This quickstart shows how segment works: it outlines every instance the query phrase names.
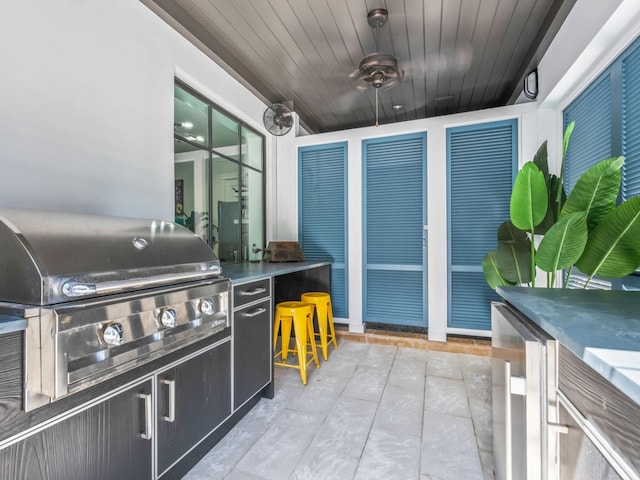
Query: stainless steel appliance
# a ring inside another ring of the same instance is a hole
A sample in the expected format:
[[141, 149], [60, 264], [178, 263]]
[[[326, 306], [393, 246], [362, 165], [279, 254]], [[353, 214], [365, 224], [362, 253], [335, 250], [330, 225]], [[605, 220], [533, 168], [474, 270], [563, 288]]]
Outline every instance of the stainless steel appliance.
[[0, 314], [27, 319], [25, 337], [25, 410], [30, 410], [92, 385], [223, 330], [229, 326], [229, 280], [222, 278], [219, 261], [208, 246], [190, 231], [176, 224], [162, 221], [11, 209], [0, 209]]
[[557, 436], [548, 425], [557, 425], [556, 370], [556, 342], [519, 312], [506, 304], [494, 303], [492, 307], [492, 352], [493, 434], [496, 480], [525, 480], [555, 478], [557, 442]]

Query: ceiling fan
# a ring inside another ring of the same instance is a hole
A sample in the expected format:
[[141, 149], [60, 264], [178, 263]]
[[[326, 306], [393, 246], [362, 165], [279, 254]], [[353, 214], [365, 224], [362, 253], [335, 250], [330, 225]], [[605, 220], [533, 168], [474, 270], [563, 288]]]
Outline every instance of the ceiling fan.
[[357, 69], [350, 74], [350, 78], [358, 80], [356, 89], [363, 91], [367, 89], [369, 85], [375, 89], [376, 113], [376, 120], [375, 125], [379, 127], [379, 90], [382, 89], [388, 90], [396, 86], [400, 81], [404, 79], [404, 72], [398, 65], [397, 59], [393, 54], [379, 52], [379, 29], [387, 23], [388, 17], [388, 11], [383, 8], [377, 8], [370, 11], [367, 16], [367, 22], [374, 31], [376, 46], [376, 52], [367, 55], [361, 60]]

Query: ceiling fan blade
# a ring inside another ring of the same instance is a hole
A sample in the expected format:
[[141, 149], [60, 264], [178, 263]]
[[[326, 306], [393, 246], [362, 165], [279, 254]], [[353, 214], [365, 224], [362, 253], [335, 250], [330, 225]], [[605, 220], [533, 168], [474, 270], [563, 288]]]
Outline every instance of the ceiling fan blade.
[[461, 75], [467, 72], [471, 65], [473, 56], [473, 49], [469, 46], [464, 47], [458, 47], [452, 52], [434, 52], [426, 54], [424, 59], [413, 59], [400, 62], [400, 68], [404, 71], [406, 76], [414, 77], [423, 76], [430, 76], [448, 72], [455, 75]]

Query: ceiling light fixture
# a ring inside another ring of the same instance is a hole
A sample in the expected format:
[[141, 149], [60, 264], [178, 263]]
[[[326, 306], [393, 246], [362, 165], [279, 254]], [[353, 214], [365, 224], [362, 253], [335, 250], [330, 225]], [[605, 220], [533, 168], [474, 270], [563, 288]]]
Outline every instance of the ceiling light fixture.
[[398, 111], [402, 110], [403, 109], [403, 105], [399, 104], [395, 104], [392, 106], [393, 110]]

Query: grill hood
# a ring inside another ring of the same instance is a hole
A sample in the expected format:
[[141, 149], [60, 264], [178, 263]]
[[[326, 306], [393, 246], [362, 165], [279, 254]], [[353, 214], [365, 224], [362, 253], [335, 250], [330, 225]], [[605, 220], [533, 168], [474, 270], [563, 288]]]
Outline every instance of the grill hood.
[[49, 305], [85, 298], [219, 276], [221, 272], [219, 260], [205, 242], [186, 228], [174, 223], [156, 220], [0, 208], [0, 301], [33, 305]]

